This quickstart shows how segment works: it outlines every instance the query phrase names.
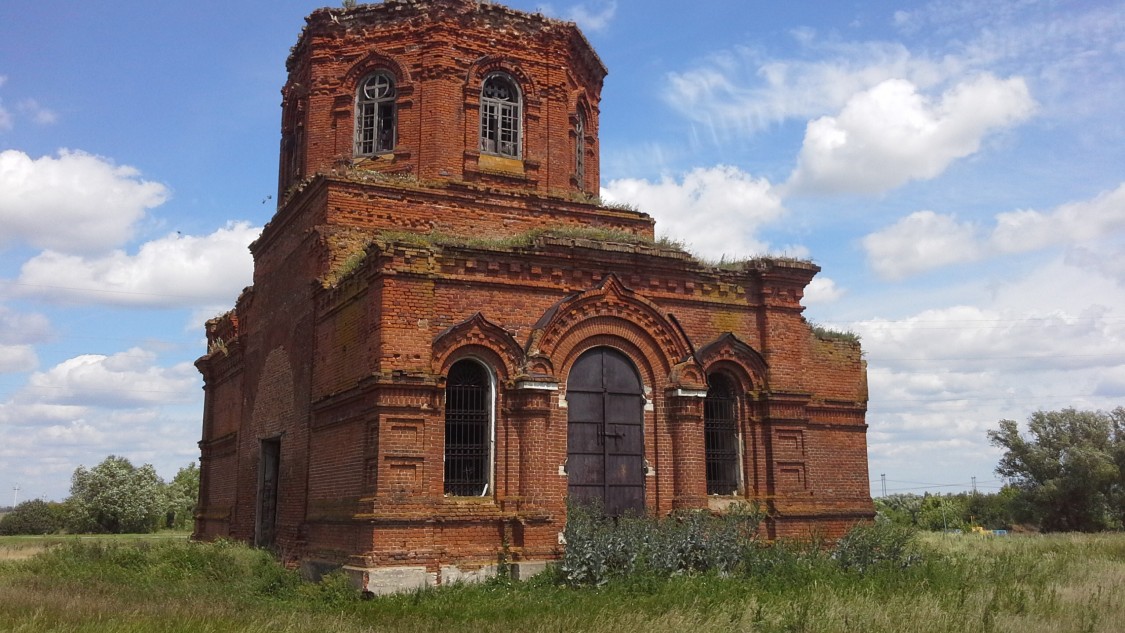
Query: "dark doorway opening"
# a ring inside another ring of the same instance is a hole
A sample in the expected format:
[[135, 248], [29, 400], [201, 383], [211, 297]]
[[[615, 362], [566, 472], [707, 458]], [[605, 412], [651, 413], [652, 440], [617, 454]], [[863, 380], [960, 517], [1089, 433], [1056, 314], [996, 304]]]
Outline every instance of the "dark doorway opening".
[[258, 499], [255, 532], [255, 545], [259, 547], [272, 547], [276, 541], [277, 510], [280, 464], [280, 438], [265, 439], [260, 441], [260, 452], [258, 482]]

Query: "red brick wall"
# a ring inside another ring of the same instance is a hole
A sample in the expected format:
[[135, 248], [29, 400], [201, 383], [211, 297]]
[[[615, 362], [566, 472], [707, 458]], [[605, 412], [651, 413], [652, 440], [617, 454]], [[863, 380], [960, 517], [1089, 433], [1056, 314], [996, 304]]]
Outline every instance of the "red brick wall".
[[[283, 91], [283, 134], [279, 194], [283, 194], [301, 178], [356, 165], [364, 169], [410, 173], [420, 178], [483, 182], [494, 186], [551, 192], [598, 193], [598, 105], [605, 69], [574, 24], [471, 0], [428, 0], [419, 2], [389, 2], [350, 9], [322, 9], [311, 15], [288, 63], [290, 77]], [[491, 71], [504, 71], [516, 80], [523, 95], [522, 160], [509, 162], [482, 160], [479, 148], [479, 96], [484, 77]], [[354, 104], [358, 84], [375, 69], [387, 72], [396, 78], [397, 140], [394, 152], [374, 159], [353, 160]], [[575, 181], [575, 122], [580, 106], [586, 111], [586, 164], [583, 182]]]
[[[646, 388], [644, 431], [646, 509], [659, 514], [678, 508], [706, 508], [701, 400], [707, 373], [722, 370], [742, 385], [743, 497], [766, 504], [771, 536], [836, 535], [871, 514], [866, 456], [866, 369], [857, 344], [817, 339], [802, 316], [801, 293], [820, 268], [806, 262], [758, 260], [733, 269], [709, 268], [682, 252], [653, 245], [653, 220], [642, 212], [599, 207], [580, 194], [597, 189], [597, 109], [604, 69], [574, 25], [467, 0], [399, 0], [351, 9], [314, 12], [291, 57], [284, 95], [279, 210], [254, 246], [255, 282], [230, 314], [207, 324], [211, 352], [197, 362], [206, 384], [199, 536], [254, 539], [261, 440], [279, 440], [281, 449], [277, 544], [284, 558], [370, 565], [478, 566], [493, 562], [503, 546], [515, 560], [552, 558], [565, 520], [568, 371], [580, 354], [597, 345], [613, 346], [632, 360]], [[454, 361], [474, 357], [495, 372], [495, 422], [492, 486], [482, 499], [444, 496], [444, 378]], [[479, 88], [485, 74], [498, 68], [515, 76], [525, 93], [523, 160], [500, 162], [477, 151]], [[394, 73], [398, 82], [398, 145], [391, 155], [356, 162], [351, 155], [356, 84], [377, 67]], [[552, 234], [505, 243], [479, 240], [522, 235], [543, 228], [600, 228], [632, 234], [642, 243], [621, 243]], [[587, 107], [587, 166], [585, 182], [573, 181], [576, 111]]]

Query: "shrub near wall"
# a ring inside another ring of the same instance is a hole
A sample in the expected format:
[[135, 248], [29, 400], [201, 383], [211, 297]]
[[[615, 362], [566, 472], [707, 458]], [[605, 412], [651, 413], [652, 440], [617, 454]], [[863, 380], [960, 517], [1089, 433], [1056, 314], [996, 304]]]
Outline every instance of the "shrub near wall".
[[720, 516], [704, 511], [688, 511], [657, 519], [646, 517], [604, 518], [597, 507], [570, 506], [565, 534], [566, 548], [557, 567], [558, 581], [572, 585], [601, 585], [613, 579], [634, 576], [665, 578], [684, 574], [705, 573], [756, 576], [791, 572], [793, 568], [820, 568], [862, 574], [878, 569], [903, 569], [921, 561], [914, 529], [887, 523], [858, 523], [828, 551], [819, 542], [789, 542], [763, 543], [758, 536], [758, 528], [765, 515], [757, 506], [743, 504]]

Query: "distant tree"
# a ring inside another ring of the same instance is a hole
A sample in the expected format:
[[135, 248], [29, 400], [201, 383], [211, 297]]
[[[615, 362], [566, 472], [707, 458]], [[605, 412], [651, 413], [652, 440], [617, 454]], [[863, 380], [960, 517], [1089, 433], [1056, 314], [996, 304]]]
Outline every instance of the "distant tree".
[[65, 505], [57, 502], [50, 502], [39, 499], [33, 499], [21, 503], [0, 518], [0, 535], [28, 535], [51, 534], [58, 532], [63, 529], [65, 521]]
[[1070, 408], [1059, 411], [1033, 413], [1028, 420], [1029, 437], [1022, 436], [1015, 420], [1001, 420], [998, 429], [987, 432], [990, 442], [1005, 451], [996, 470], [998, 474], [1010, 479], [1041, 529], [1048, 531], [1095, 531], [1121, 528], [1125, 514], [1125, 409], [1119, 407], [1112, 412], [1082, 411]]
[[195, 462], [193, 462], [187, 466], [180, 469], [166, 488], [166, 495], [167, 505], [165, 523], [165, 527], [180, 530], [192, 527], [194, 510], [197, 503], [200, 480], [200, 472]]
[[167, 507], [165, 485], [149, 463], [136, 468], [126, 458], [111, 455], [98, 465], [88, 470], [81, 466], [72, 474], [71, 495], [68, 500], [71, 510], [68, 526], [73, 532], [100, 533], [149, 533], [155, 531], [164, 518]]
[[875, 499], [874, 503], [878, 516], [882, 519], [897, 525], [918, 527], [918, 516], [921, 510], [923, 497], [915, 494], [905, 493], [903, 494], [894, 494]]

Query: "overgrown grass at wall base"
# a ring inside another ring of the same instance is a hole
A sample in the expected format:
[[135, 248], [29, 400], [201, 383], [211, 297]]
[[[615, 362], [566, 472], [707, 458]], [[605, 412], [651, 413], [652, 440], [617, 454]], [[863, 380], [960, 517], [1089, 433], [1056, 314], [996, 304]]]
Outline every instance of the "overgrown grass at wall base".
[[823, 566], [861, 574], [881, 568], [904, 569], [921, 561], [915, 530], [887, 523], [859, 523], [829, 551], [817, 541], [764, 543], [758, 538], [758, 528], [765, 516], [757, 506], [747, 504], [735, 505], [724, 515], [713, 515], [705, 511], [686, 511], [663, 518], [635, 517], [605, 518], [597, 507], [570, 504], [565, 532], [566, 548], [555, 572], [559, 581], [570, 585], [602, 585], [614, 578], [649, 576], [660, 578], [696, 573], [755, 576], [804, 572]]
[[452, 586], [362, 600], [341, 574], [330, 575], [320, 584], [301, 582], [295, 572], [281, 568], [269, 553], [226, 542], [193, 545], [183, 540], [148, 543], [106, 542], [77, 538], [32, 560], [0, 563], [0, 631], [18, 633], [165, 632], [374, 633], [538, 632], [669, 633], [687, 631], [766, 632], [958, 633], [984, 631], [1119, 633], [1125, 620], [1125, 535], [1064, 535], [1002, 538], [928, 534], [914, 544], [922, 555], [905, 567], [888, 558], [864, 569], [845, 568], [838, 555], [805, 545], [757, 546], [753, 565], [735, 573], [699, 572], [663, 578], [640, 574], [612, 579], [599, 586], [570, 586], [547, 575], [525, 582], [496, 581]]

